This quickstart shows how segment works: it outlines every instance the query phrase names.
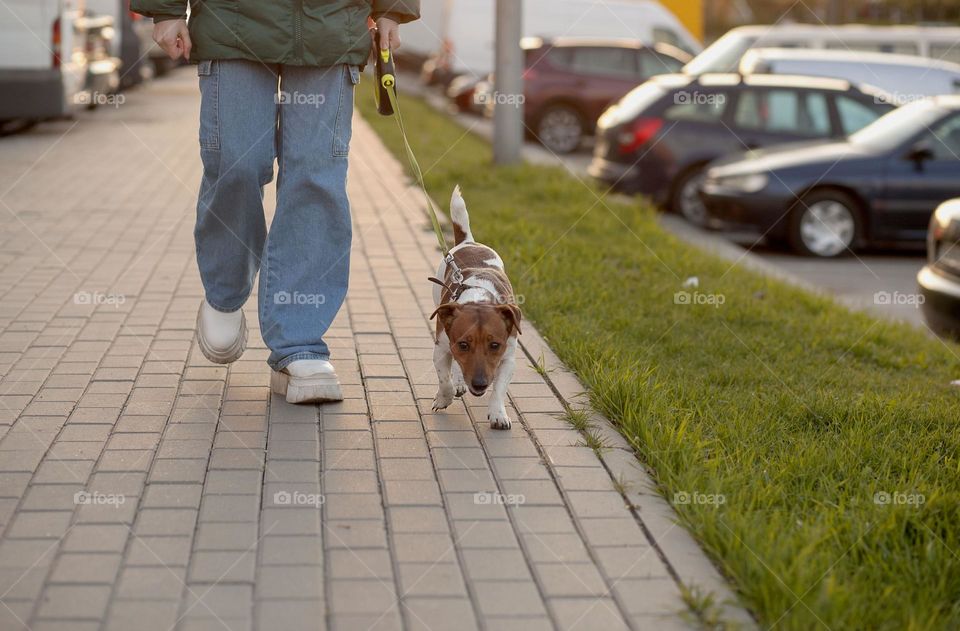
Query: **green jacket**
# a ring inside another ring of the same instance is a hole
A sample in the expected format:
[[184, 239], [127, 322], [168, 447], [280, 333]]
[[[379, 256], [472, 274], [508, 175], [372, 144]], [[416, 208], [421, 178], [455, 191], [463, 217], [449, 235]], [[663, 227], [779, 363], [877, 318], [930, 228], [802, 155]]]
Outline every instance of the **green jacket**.
[[[222, 59], [245, 59], [270, 63], [309, 66], [329, 66], [344, 63], [362, 66], [366, 62], [370, 48], [366, 18], [388, 17], [400, 23], [408, 22], [419, 18], [419, 0], [190, 0], [189, 28], [192, 45], [191, 61]], [[186, 18], [187, 0], [131, 0], [130, 9], [158, 21]]]

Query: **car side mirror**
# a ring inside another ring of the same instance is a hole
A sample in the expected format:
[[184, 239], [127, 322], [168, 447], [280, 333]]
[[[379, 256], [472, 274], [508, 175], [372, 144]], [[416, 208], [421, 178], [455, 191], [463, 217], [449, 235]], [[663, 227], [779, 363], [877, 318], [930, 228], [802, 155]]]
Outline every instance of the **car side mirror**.
[[919, 171], [922, 167], [924, 162], [933, 158], [934, 156], [934, 152], [927, 141], [920, 141], [911, 146], [904, 157], [907, 160], [914, 162]]

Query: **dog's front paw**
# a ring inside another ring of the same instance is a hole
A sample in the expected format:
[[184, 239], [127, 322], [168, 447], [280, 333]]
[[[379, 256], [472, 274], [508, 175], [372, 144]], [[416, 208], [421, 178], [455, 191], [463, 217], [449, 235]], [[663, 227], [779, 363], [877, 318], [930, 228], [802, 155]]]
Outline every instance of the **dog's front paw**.
[[454, 363], [452, 370], [452, 379], [456, 397], [461, 398], [467, 393], [467, 387], [462, 372], [458, 364]]
[[432, 406], [432, 411], [437, 411], [445, 409], [453, 402], [453, 398], [452, 394], [441, 391], [437, 393]]
[[497, 410], [489, 410], [487, 416], [492, 429], [511, 429], [511, 420], [507, 415], [505, 409], [501, 409]]

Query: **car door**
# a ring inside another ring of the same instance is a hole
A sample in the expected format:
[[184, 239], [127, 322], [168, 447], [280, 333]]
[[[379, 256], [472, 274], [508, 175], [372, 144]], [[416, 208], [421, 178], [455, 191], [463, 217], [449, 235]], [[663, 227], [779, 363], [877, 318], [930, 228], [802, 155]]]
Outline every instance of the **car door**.
[[[666, 187], [678, 175], [692, 168], [698, 168], [720, 157], [744, 150], [735, 134], [730, 133], [731, 125], [731, 111], [735, 103], [734, 90], [729, 86], [704, 86], [694, 83], [672, 91], [662, 103], [662, 111], [653, 114], [663, 120], [665, 132], [662, 139], [650, 154], [657, 172], [650, 176], [661, 180]], [[655, 171], [645, 164], [648, 171]]]
[[744, 86], [734, 107], [731, 133], [735, 133], [743, 148], [756, 148], [782, 143], [829, 137], [832, 133], [830, 109], [826, 95], [820, 91], [786, 87]]
[[911, 142], [900, 148], [887, 158], [884, 198], [885, 202], [879, 210], [875, 231], [878, 238], [919, 240], [924, 238], [931, 213], [944, 201], [960, 196], [960, 115], [954, 113], [931, 127]]
[[574, 48], [569, 69], [574, 75], [571, 86], [574, 98], [581, 103], [583, 112], [592, 125], [608, 106], [622, 97], [634, 87], [642, 82], [639, 78], [638, 62], [635, 49], [628, 47], [615, 47], [586, 46]]

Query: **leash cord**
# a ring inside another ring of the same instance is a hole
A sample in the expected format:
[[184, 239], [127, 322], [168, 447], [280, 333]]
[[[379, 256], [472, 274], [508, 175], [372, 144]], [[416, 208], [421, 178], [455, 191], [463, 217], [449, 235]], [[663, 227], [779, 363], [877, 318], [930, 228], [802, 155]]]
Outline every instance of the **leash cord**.
[[428, 207], [431, 221], [443, 254], [445, 258], [450, 254], [447, 246], [434, 202], [426, 190], [421, 168], [410, 145], [396, 95], [395, 88], [387, 88], [387, 94], [395, 114], [407, 157]]
[[[422, 170], [417, 160], [408, 138], [399, 105], [396, 89], [396, 78], [394, 73], [388, 73], [377, 77], [378, 84], [375, 88], [378, 95], [381, 87], [386, 94], [396, 118], [409, 164], [425, 200], [428, 209], [431, 222], [446, 264], [452, 270], [454, 283], [460, 283], [463, 279], [462, 273], [447, 245], [438, 216], [438, 211], [425, 186]], [[374, 50], [378, 53], [377, 60], [392, 65], [392, 52], [388, 50]], [[384, 67], [381, 63], [377, 63], [378, 76]], [[374, 37], [372, 41], [376, 42], [378, 38]]]

